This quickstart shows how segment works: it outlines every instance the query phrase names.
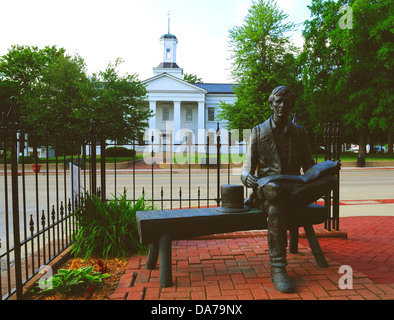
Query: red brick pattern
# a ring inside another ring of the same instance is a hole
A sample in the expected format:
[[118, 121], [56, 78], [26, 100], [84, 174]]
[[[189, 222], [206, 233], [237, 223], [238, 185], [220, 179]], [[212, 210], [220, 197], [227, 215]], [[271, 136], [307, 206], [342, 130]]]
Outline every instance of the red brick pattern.
[[[394, 284], [394, 217], [386, 216], [381, 217], [345, 217], [340, 219], [340, 229], [347, 233], [347, 239], [340, 239], [336, 238], [330, 239], [324, 238], [318, 240], [326, 256], [340, 263], [349, 265], [354, 269], [362, 272], [375, 282], [381, 284]], [[306, 239], [300, 239], [300, 243], [307, 245]]]
[[[320, 300], [394, 300], [393, 261], [393, 227], [394, 217], [354, 217], [341, 219], [341, 228], [348, 233], [348, 239], [320, 238], [319, 240], [329, 264], [329, 268], [324, 269], [318, 268], [305, 239], [300, 239], [299, 254], [288, 254], [288, 273], [297, 291], [292, 294], [283, 294], [274, 289], [270, 276], [267, 238], [263, 232], [245, 233], [235, 236], [216, 236], [202, 239], [174, 241], [172, 245], [173, 261], [173, 286], [168, 288], [159, 288], [159, 269], [145, 270], [146, 256], [134, 256], [130, 258], [127, 271], [122, 277], [118, 287], [111, 297], [112, 300], [253, 300], [265, 299]], [[353, 270], [353, 289], [339, 289], [339, 279], [344, 275], [338, 271], [341, 265], [350, 265]]]

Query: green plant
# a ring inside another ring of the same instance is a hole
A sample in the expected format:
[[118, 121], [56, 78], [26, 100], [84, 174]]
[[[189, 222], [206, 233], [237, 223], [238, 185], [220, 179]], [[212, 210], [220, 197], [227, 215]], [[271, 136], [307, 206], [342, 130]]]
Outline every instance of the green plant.
[[136, 211], [152, 210], [152, 206], [142, 197], [133, 205], [132, 201], [126, 199], [125, 195], [108, 200], [104, 202], [95, 195], [90, 195], [86, 193], [83, 206], [76, 212], [78, 228], [72, 248], [72, 254], [83, 257], [86, 259], [94, 255], [100, 255], [106, 258], [111, 257], [118, 257], [122, 256], [124, 258], [128, 255], [135, 253], [147, 253], [147, 247], [143, 246], [138, 240], [138, 233], [136, 221]]
[[[25, 156], [22, 158], [23, 157], [19, 157], [18, 162], [20, 164], [22, 163], [22, 159], [25, 164], [35, 164], [36, 162], [36, 160], [34, 156]], [[40, 163], [40, 159], [37, 159], [37, 163]]]
[[58, 273], [44, 280], [40, 280], [37, 282], [40, 288], [45, 288], [40, 293], [64, 293], [69, 292], [77, 287], [88, 288], [93, 284], [97, 283], [101, 283], [103, 279], [111, 276], [108, 274], [103, 274], [100, 272], [93, 272], [93, 266], [89, 267], [82, 267], [78, 269], [59, 269]]
[[110, 147], [106, 148], [106, 157], [135, 157], [136, 153], [136, 151], [132, 149], [128, 149], [125, 147], [118, 146], [116, 147]]
[[[6, 161], [9, 165], [11, 162], [11, 157], [12, 156], [8, 155], [6, 157]], [[4, 164], [4, 156], [2, 153], [0, 156], [0, 164]]]

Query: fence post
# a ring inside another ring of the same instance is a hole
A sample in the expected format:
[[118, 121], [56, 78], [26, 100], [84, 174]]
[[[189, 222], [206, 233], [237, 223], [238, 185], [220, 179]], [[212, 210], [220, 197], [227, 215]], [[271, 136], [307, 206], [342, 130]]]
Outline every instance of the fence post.
[[219, 121], [217, 124], [216, 136], [217, 134], [217, 201], [216, 199], [218, 208], [220, 205], [220, 176], [221, 158], [220, 152], [221, 144], [221, 138], [220, 136], [221, 134], [219, 126]]
[[[333, 228], [337, 231], [339, 231], [339, 202], [340, 194], [339, 190], [340, 186], [340, 175], [338, 170], [337, 179], [337, 184], [333, 191], [333, 224], [334, 222]], [[336, 151], [334, 154], [334, 160], [336, 161], [340, 160], [340, 156], [341, 148], [339, 132], [339, 123], [334, 124], [334, 140]]]
[[10, 135], [11, 149], [11, 169], [12, 193], [13, 223], [14, 245], [15, 272], [16, 290], [16, 299], [18, 300], [22, 298], [23, 289], [22, 286], [21, 254], [20, 232], [19, 209], [18, 180], [18, 150], [17, 145], [18, 141], [17, 134], [19, 127], [20, 123], [15, 104], [15, 99], [13, 96], [11, 99], [11, 105], [9, 111], [7, 115], [8, 123], [8, 130]]
[[91, 148], [91, 155], [90, 153], [91, 165], [90, 171], [91, 177], [91, 193], [95, 195], [97, 195], [97, 176], [96, 155], [96, 149], [97, 145], [96, 138], [95, 125], [92, 121], [91, 126], [90, 132]]
[[[324, 134], [325, 156], [325, 160], [331, 160], [331, 150], [330, 127], [330, 123], [325, 123], [324, 130]], [[325, 229], [329, 230], [330, 232], [331, 228], [331, 191], [324, 196], [325, 205], [327, 208], [327, 219], [325, 222]]]
[[[101, 123], [99, 135], [100, 139], [101, 158], [100, 156], [101, 164], [100, 176], [101, 178], [101, 198], [103, 202], [106, 201], [106, 149], [106, 139], [104, 131], [103, 124], [102, 125]], [[115, 160], [116, 162], [116, 157]]]
[[[325, 160], [329, 160], [336, 161], [340, 160], [340, 154], [341, 150], [340, 148], [339, 127], [339, 123], [325, 123], [324, 130], [324, 134], [325, 156]], [[339, 190], [339, 181], [340, 177], [338, 172], [337, 176], [338, 180], [336, 185], [332, 191], [328, 193], [325, 197], [325, 205], [328, 209], [327, 219], [325, 223], [325, 229], [330, 231], [333, 227], [337, 232], [339, 229], [339, 199], [340, 195]]]

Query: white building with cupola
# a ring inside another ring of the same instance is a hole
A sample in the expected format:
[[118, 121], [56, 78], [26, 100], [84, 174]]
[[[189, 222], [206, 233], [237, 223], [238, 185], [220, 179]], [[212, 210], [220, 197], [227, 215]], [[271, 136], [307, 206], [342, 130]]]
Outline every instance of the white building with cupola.
[[[156, 139], [160, 139], [160, 143], [164, 144], [175, 143], [183, 143], [189, 139], [190, 143], [204, 144], [207, 136], [214, 134], [217, 128], [217, 122], [216, 117], [221, 101], [228, 103], [233, 103], [237, 100], [233, 90], [234, 84], [216, 83], [189, 83], [183, 80], [184, 70], [177, 65], [177, 50], [178, 40], [176, 36], [169, 32], [161, 37], [160, 41], [162, 53], [162, 61], [158, 66], [153, 68], [153, 77], [143, 81], [147, 89], [147, 102], [154, 115], [149, 121], [149, 132], [155, 132]], [[224, 123], [219, 123], [219, 128], [224, 129]]]

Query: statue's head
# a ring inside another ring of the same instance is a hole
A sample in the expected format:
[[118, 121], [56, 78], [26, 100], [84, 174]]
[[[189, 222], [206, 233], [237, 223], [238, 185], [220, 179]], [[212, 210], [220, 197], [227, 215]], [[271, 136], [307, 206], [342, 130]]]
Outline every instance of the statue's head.
[[273, 111], [275, 119], [280, 122], [287, 121], [295, 103], [295, 96], [289, 88], [285, 86], [279, 86], [273, 90], [269, 98], [269, 103], [270, 107]]

